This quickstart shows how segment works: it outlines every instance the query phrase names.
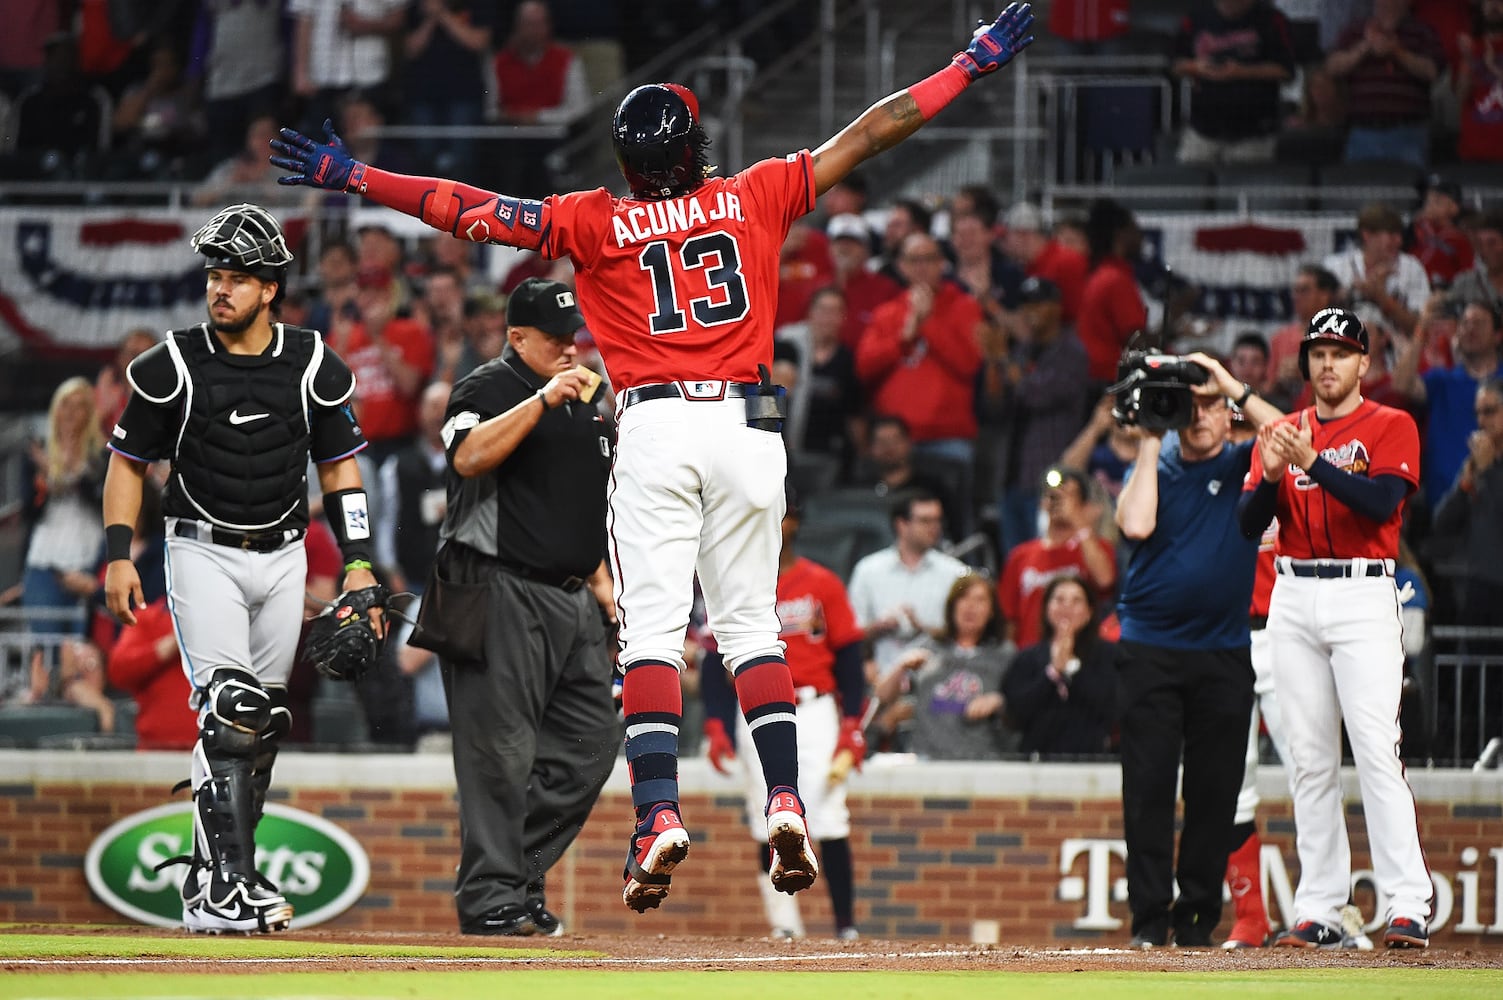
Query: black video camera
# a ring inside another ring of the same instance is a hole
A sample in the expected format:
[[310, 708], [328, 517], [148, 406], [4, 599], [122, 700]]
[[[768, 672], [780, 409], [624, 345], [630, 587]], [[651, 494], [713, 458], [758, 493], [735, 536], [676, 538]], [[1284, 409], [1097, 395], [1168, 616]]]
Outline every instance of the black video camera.
[[1153, 352], [1129, 346], [1119, 361], [1118, 380], [1106, 390], [1115, 397], [1113, 416], [1121, 426], [1138, 426], [1153, 432], [1182, 429], [1194, 420], [1194, 387], [1205, 383], [1211, 374], [1205, 367], [1184, 357]]

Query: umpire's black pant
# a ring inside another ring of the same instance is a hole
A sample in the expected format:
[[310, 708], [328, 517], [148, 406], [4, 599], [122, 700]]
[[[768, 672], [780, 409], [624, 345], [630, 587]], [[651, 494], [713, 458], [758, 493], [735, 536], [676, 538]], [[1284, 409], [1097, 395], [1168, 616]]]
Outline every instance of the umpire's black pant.
[[490, 580], [484, 642], [485, 665], [441, 664], [449, 710], [460, 811], [461, 855], [456, 884], [456, 903], [461, 924], [503, 907], [522, 905], [529, 896], [541, 896], [544, 877], [578, 834], [613, 767], [622, 740], [611, 692], [612, 670], [600, 607], [586, 587], [571, 592], [496, 570]]
[[[1133, 934], [1163, 945], [1171, 928], [1181, 946], [1206, 946], [1221, 914], [1223, 883], [1242, 778], [1255, 682], [1248, 649], [1202, 651], [1165, 648], [1123, 641], [1118, 654], [1121, 705], [1120, 736], [1128, 889]], [[1182, 758], [1184, 814], [1177, 867], [1174, 858], [1176, 783]], [[1180, 887], [1177, 901], [1172, 894], [1176, 877]]]

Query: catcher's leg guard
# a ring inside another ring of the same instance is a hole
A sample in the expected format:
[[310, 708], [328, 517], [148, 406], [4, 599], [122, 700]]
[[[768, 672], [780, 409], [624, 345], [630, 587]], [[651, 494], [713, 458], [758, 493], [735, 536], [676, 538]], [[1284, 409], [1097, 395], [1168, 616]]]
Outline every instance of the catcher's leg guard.
[[253, 802], [253, 826], [260, 822], [271, 780], [271, 774], [281, 743], [290, 732], [292, 721], [290, 710], [287, 706], [288, 697], [285, 685], [267, 685], [265, 689], [271, 704], [268, 722], [260, 734], [252, 764], [251, 778]]
[[212, 673], [201, 710], [200, 737], [194, 752], [194, 852], [183, 888], [185, 928], [199, 932], [264, 932], [284, 929], [290, 924], [292, 909], [283, 896], [255, 868], [254, 830], [259, 816], [253, 773], [257, 753], [274, 714], [271, 698], [252, 673], [224, 667]]

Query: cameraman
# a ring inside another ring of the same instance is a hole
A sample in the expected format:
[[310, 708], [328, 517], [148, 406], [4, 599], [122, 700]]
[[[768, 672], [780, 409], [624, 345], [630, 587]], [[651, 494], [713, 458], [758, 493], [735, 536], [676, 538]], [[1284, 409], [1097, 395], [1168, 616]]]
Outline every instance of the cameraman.
[[[1248, 615], [1257, 545], [1242, 536], [1235, 513], [1253, 442], [1229, 443], [1231, 399], [1256, 427], [1283, 415], [1205, 353], [1182, 358], [1205, 370], [1204, 384], [1190, 386], [1194, 405], [1188, 425], [1173, 433], [1143, 428], [1141, 450], [1120, 495], [1115, 517], [1130, 551], [1120, 601], [1121, 640], [1118, 653], [1123, 806], [1133, 947], [1148, 948], [1169, 945], [1171, 931], [1180, 947], [1208, 947], [1222, 909], [1222, 880], [1232, 843], [1235, 807], [1242, 776], [1253, 692]], [[1182, 757], [1185, 810], [1177, 868], [1174, 859], [1175, 791]], [[1181, 895], [1173, 900], [1174, 878]]]

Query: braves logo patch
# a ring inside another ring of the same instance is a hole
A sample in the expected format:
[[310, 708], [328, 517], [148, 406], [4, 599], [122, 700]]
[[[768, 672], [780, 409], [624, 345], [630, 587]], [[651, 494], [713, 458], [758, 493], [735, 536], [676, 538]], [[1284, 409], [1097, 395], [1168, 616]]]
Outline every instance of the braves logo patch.
[[[1370, 455], [1366, 446], [1362, 441], [1355, 439], [1334, 447], [1328, 447], [1320, 451], [1320, 457], [1337, 468], [1354, 475], [1365, 476], [1370, 466]], [[1288, 472], [1294, 476], [1294, 487], [1299, 490], [1310, 490], [1316, 488], [1318, 484], [1305, 472], [1290, 465]]]

